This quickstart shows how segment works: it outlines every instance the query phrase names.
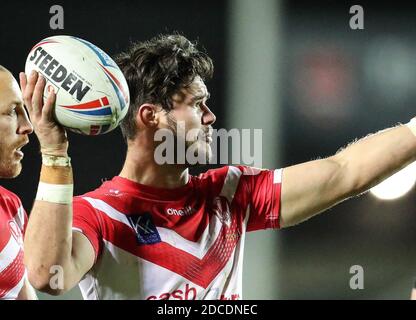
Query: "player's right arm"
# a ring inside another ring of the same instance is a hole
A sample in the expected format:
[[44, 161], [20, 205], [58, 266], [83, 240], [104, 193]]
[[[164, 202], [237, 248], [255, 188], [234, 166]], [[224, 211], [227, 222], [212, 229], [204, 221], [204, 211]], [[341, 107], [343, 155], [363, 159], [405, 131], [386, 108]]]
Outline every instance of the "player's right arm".
[[416, 140], [415, 135], [416, 131], [414, 123], [416, 119], [406, 125], [399, 125], [395, 127], [383, 130], [356, 141], [331, 157], [307, 162], [289, 167], [283, 169], [282, 182], [280, 225], [284, 227], [293, 226], [310, 218], [351, 197], [360, 195], [416, 160]]
[[[73, 178], [71, 166], [51, 165], [45, 162], [42, 166], [40, 177], [39, 190], [31, 212], [26, 231], [24, 243], [25, 251], [25, 262], [30, 283], [38, 290], [56, 295], [64, 293], [76, 285], [94, 264], [95, 254], [93, 247], [87, 238], [81, 233], [72, 231], [73, 214], [72, 209], [72, 194]], [[20, 78], [24, 101], [29, 113], [36, 134], [39, 140], [42, 154], [62, 159], [68, 158], [68, 143], [65, 130], [53, 120], [53, 107], [56, 95], [52, 92], [43, 106], [43, 95], [45, 80], [36, 73], [31, 74], [28, 80], [22, 72]], [[50, 280], [54, 275], [63, 279], [62, 286], [55, 287], [61, 281], [54, 281], [52, 286]], [[58, 276], [56, 272], [63, 272]]]

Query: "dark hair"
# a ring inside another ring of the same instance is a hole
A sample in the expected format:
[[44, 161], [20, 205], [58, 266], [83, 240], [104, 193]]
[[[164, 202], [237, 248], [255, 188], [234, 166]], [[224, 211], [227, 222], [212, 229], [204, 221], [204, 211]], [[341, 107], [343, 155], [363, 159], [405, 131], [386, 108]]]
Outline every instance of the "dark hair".
[[179, 93], [181, 89], [188, 87], [197, 75], [204, 80], [211, 78], [213, 73], [213, 65], [212, 61], [207, 54], [197, 49], [196, 44], [190, 41], [182, 35], [175, 34], [173, 35], [160, 35], [148, 41], [134, 43], [127, 51], [120, 54], [115, 58], [127, 81], [130, 93], [130, 106], [127, 115], [120, 124], [123, 135], [126, 140], [134, 138], [137, 130], [136, 123], [136, 116], [139, 107], [144, 103], [160, 104], [165, 110], [170, 111], [173, 106], [172, 98], [174, 94]]

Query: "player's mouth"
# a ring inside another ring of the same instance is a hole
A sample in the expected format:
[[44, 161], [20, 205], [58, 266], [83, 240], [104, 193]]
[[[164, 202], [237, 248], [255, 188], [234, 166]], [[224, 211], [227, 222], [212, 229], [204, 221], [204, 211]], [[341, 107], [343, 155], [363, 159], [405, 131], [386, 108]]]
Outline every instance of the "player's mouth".
[[27, 141], [26, 141], [22, 144], [18, 145], [18, 146], [14, 151], [15, 156], [19, 159], [22, 159], [24, 157], [24, 153], [20, 150], [29, 142]]
[[19, 149], [16, 149], [14, 153], [15, 153], [15, 154], [18, 159], [22, 159], [24, 157], [24, 153]]
[[205, 137], [206, 142], [209, 144], [211, 144], [213, 140], [212, 137], [212, 135], [210, 134], [206, 134]]
[[204, 134], [204, 137], [207, 143], [210, 144], [211, 144], [213, 140], [212, 138], [212, 134], [213, 130], [211, 126], [209, 126], [206, 130]]

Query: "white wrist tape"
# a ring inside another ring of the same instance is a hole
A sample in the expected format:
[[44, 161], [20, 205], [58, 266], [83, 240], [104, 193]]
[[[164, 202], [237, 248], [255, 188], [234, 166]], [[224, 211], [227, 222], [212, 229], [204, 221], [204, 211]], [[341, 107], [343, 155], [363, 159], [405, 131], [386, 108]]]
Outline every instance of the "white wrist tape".
[[71, 204], [73, 196], [73, 184], [52, 184], [41, 182], [39, 182], [38, 189], [36, 197], [36, 200], [46, 201], [49, 202], [61, 204]]
[[410, 122], [406, 124], [411, 131], [412, 131], [415, 136], [416, 136], [416, 118], [413, 118]]
[[42, 154], [42, 164], [46, 166], [59, 167], [70, 167], [71, 165], [71, 158], [67, 156], [56, 156], [52, 155]]

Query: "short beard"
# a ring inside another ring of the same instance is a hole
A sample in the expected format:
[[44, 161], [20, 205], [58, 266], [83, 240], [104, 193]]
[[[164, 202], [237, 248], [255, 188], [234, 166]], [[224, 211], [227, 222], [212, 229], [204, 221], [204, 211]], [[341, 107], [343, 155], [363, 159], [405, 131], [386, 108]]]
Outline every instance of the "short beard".
[[[178, 156], [178, 151], [177, 149], [179, 136], [178, 138], [178, 126], [176, 118], [169, 112], [167, 112], [167, 124], [169, 131], [170, 129], [173, 134], [174, 140], [174, 154], [175, 158], [173, 159], [179, 159]], [[189, 166], [196, 166], [205, 164], [209, 163], [211, 157], [210, 154], [209, 150], [200, 150], [202, 149], [200, 148], [197, 149], [198, 154], [196, 155], [198, 158], [199, 152], [204, 152], [205, 163], [201, 163], [191, 164], [187, 161], [186, 156], [184, 157], [185, 159], [185, 164]], [[198, 143], [199, 139], [192, 141], [188, 141], [184, 136], [185, 142], [185, 152], [186, 154], [188, 150], [193, 144]], [[209, 148], [208, 143], [207, 145], [207, 149]], [[185, 131], [186, 133], [186, 127], [185, 129], [184, 127]]]
[[5, 179], [10, 179], [15, 178], [20, 174], [22, 169], [22, 165], [20, 163], [16, 165], [15, 165], [8, 163], [0, 162], [0, 178]]

